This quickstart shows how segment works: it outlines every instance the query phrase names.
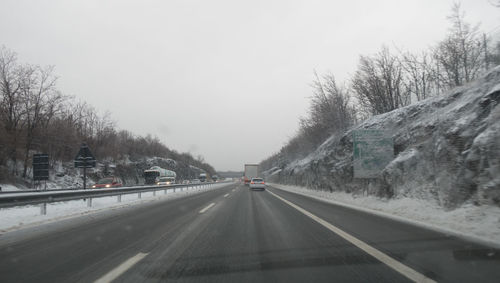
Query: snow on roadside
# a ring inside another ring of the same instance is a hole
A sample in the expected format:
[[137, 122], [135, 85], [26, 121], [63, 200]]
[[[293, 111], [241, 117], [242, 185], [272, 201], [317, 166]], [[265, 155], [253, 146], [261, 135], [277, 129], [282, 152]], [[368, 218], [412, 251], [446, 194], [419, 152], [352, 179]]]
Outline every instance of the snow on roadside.
[[356, 197], [349, 193], [320, 191], [313, 190], [302, 187], [269, 183], [270, 186], [336, 204], [371, 213], [377, 214], [401, 221], [414, 224], [442, 232], [493, 246], [500, 247], [500, 208], [486, 205], [478, 206], [471, 204], [465, 204], [458, 208], [453, 210], [447, 211], [437, 205], [427, 201], [412, 198], [382, 199], [372, 196], [360, 196]]
[[117, 196], [113, 196], [97, 198], [92, 198], [92, 207], [87, 207], [87, 202], [83, 200], [76, 200], [51, 203], [47, 204], [47, 215], [40, 215], [41, 210], [40, 205], [34, 205], [5, 208], [0, 208], [0, 235], [3, 233], [18, 230], [24, 228], [57, 221], [78, 216], [94, 213], [105, 210], [111, 209], [115, 209], [150, 202], [157, 200], [173, 199], [221, 188], [228, 185], [230, 183], [220, 183], [208, 188], [192, 188], [187, 191], [181, 191], [173, 192], [171, 188], [165, 195], [163, 190], [156, 191], [156, 196], [153, 196], [153, 192], [142, 192], [140, 200], [137, 193], [122, 195], [121, 202], [117, 202]]
[[13, 185], [9, 184], [0, 184], [1, 191], [0, 189], [0, 191], [5, 192], [10, 192], [14, 191], [14, 192], [18, 191], [22, 190], [21, 189]]

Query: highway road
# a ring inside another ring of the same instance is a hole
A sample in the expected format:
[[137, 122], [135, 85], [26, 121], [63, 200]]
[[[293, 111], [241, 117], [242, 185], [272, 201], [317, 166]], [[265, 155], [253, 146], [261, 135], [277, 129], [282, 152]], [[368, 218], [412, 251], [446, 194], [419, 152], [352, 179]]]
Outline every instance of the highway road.
[[0, 235], [0, 282], [238, 282], [445, 282], [500, 282], [500, 251], [441, 233], [273, 188], [262, 191], [252, 191], [237, 182], [222, 188], [180, 198], [164, 200], [96, 213], [8, 233]]

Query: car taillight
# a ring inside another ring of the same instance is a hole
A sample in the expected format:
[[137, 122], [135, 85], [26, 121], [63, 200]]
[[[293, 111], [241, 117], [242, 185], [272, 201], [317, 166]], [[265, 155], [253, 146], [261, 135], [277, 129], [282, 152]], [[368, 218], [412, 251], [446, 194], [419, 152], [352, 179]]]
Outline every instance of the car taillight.
[[254, 184], [254, 182], [251, 182], [251, 184]]
[[261, 184], [265, 184], [265, 182], [261, 182]]

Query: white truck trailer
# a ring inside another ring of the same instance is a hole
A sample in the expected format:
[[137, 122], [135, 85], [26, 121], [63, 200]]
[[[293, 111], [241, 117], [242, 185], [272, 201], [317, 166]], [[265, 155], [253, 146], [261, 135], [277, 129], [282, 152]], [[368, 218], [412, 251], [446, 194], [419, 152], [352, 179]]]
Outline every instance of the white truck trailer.
[[249, 184], [251, 179], [254, 178], [258, 177], [258, 164], [245, 164], [244, 171], [244, 184], [247, 185]]

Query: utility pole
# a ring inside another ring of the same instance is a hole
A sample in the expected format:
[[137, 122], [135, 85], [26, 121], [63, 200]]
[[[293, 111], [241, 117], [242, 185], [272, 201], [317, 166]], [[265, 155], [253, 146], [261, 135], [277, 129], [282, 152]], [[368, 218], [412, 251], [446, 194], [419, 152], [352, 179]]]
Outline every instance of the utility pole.
[[87, 166], [86, 168], [87, 164], [86, 160], [85, 158], [83, 165], [84, 163], [83, 167], [84, 165], [83, 170], [83, 188], [85, 191], [86, 187], [86, 172]]

